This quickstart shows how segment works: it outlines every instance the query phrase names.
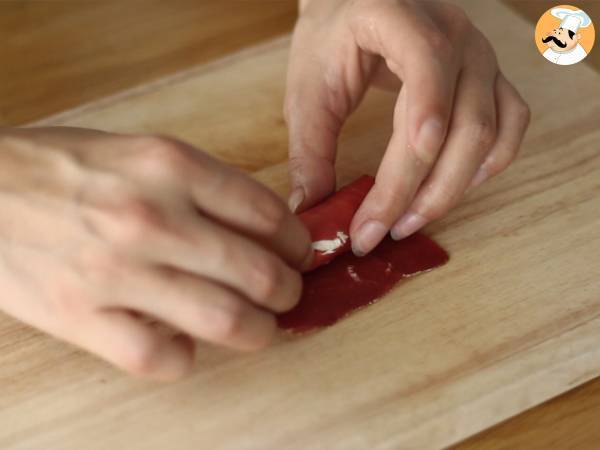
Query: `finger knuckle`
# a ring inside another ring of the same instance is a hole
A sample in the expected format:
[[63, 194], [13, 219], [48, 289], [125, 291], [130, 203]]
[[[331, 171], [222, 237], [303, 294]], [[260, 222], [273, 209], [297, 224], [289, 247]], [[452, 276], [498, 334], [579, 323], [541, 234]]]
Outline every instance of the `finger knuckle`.
[[469, 18], [464, 9], [456, 5], [448, 3], [441, 4], [444, 9], [445, 16], [451, 24], [455, 27], [464, 29], [472, 24]]
[[284, 203], [277, 195], [270, 191], [260, 184], [245, 175], [236, 173], [223, 177], [218, 186], [211, 187], [211, 191], [219, 191], [225, 196], [233, 198], [238, 198], [245, 206], [240, 213], [240, 217], [243, 217], [249, 228], [260, 235], [269, 237], [274, 236], [284, 229], [291, 213]]
[[282, 269], [279, 263], [268, 257], [264, 257], [256, 259], [252, 268], [250, 277], [254, 292], [256, 293], [256, 299], [266, 304], [276, 295], [282, 281]]
[[487, 150], [492, 147], [496, 139], [497, 133], [495, 120], [490, 116], [489, 117], [482, 114], [477, 118], [462, 126], [468, 139], [473, 143], [478, 150], [483, 151]]
[[300, 174], [307, 165], [307, 157], [303, 155], [295, 155], [289, 157], [288, 162], [288, 169], [291, 174]]
[[130, 343], [126, 346], [125, 351], [121, 357], [122, 359], [122, 365], [125, 370], [134, 375], [141, 376], [145, 376], [152, 375], [158, 369], [157, 364], [157, 356], [160, 349], [158, 338], [148, 337], [147, 338]]
[[471, 63], [476, 64], [482, 63], [495, 65], [497, 64], [495, 52], [492, 46], [486, 36], [477, 29], [472, 35], [469, 42], [470, 48], [470, 56], [473, 58]]
[[164, 221], [160, 209], [150, 201], [140, 197], [134, 196], [122, 199], [122, 200], [116, 216], [114, 219], [118, 221], [116, 235], [117, 242], [126, 246], [141, 244], [147, 244], [147, 240], [155, 237], [157, 233], [164, 227]]
[[206, 255], [212, 263], [212, 270], [218, 273], [224, 267], [231, 267], [237, 260], [237, 253], [234, 247], [227, 239], [215, 238], [204, 241], [204, 246]]
[[260, 194], [254, 194], [260, 198], [250, 199], [255, 206], [253, 209], [257, 215], [258, 228], [267, 236], [276, 236], [283, 230], [290, 212], [281, 200], [273, 194], [268, 192], [263, 192]]
[[[394, 211], [398, 205], [408, 205], [414, 194], [411, 185], [411, 181], [410, 177], [401, 177], [403, 178], [396, 181], [399, 183], [396, 187], [389, 186], [382, 181], [381, 184], [375, 184], [375, 190], [373, 194], [373, 204], [378, 205], [378, 211]], [[413, 147], [409, 147], [410, 150]]]
[[[187, 320], [196, 326], [199, 330], [205, 327], [209, 327], [212, 323], [218, 322], [221, 314], [219, 310], [214, 314], [210, 314], [210, 310], [207, 310], [206, 306], [199, 301], [197, 297], [189, 295], [191, 296], [183, 296], [184, 300], [190, 303], [186, 312]], [[216, 321], [212, 319], [216, 315]]]
[[143, 151], [139, 163], [144, 172], [150, 175], [165, 176], [179, 176], [184, 173], [189, 165], [189, 152], [185, 146], [180, 142], [169, 137], [154, 135], [138, 137], [138, 144]]
[[460, 195], [455, 191], [440, 185], [439, 187], [432, 187], [428, 189], [428, 195], [426, 195], [423, 201], [415, 208], [419, 214], [431, 221], [438, 219], [445, 215], [460, 199]]
[[445, 59], [450, 61], [454, 61], [456, 53], [456, 48], [452, 41], [439, 30], [433, 28], [429, 28], [424, 31], [422, 36], [426, 52], [426, 56], [433, 59]]
[[[425, 148], [415, 145], [408, 145], [407, 150], [411, 155], [412, 159], [422, 167], [432, 167], [437, 158], [440, 150], [434, 147]], [[389, 199], [392, 200], [397, 200], [395, 199]]]
[[228, 341], [240, 335], [244, 322], [247, 313], [246, 308], [248, 308], [239, 301], [233, 301], [228, 304], [226, 308], [221, 309], [215, 316], [212, 321], [211, 325], [213, 336], [216, 339], [222, 341]]
[[59, 273], [54, 276], [49, 288], [49, 297], [52, 302], [54, 311], [60, 316], [67, 317], [76, 316], [87, 309], [89, 309], [93, 303], [86, 290], [69, 275], [64, 273]]
[[108, 249], [99, 249], [96, 248], [87, 250], [87, 249], [82, 250], [80, 257], [80, 266], [86, 277], [93, 285], [97, 285], [104, 286], [109, 285], [113, 287], [118, 284], [119, 280], [124, 272], [124, 268], [125, 262], [119, 253], [113, 251]]
[[447, 212], [450, 207], [450, 201], [443, 197], [435, 199], [424, 208], [422, 215], [430, 220], [435, 220], [441, 218]]
[[489, 156], [486, 160], [484, 164], [485, 169], [489, 174], [491, 176], [497, 175], [503, 171], [513, 162], [516, 157], [517, 149], [506, 149], [506, 150]]
[[496, 139], [497, 134], [496, 125], [495, 121], [490, 118], [480, 120], [475, 126], [474, 130], [474, 139], [480, 143], [481, 147], [488, 149], [493, 145]]

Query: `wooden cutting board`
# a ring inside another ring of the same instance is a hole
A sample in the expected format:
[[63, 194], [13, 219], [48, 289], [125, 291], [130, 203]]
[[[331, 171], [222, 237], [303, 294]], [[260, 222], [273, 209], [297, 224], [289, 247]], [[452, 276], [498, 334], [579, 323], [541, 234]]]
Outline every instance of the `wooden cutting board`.
[[[519, 160], [506, 173], [472, 193], [458, 209], [426, 230], [451, 252], [451, 261], [444, 267], [403, 284], [377, 304], [317, 334], [291, 340], [283, 337], [268, 351], [247, 356], [201, 344], [195, 375], [179, 384], [159, 385], [131, 379], [92, 357], [0, 315], [0, 379], [4, 387], [0, 400], [0, 448], [123, 449], [363, 449], [436, 448], [454, 443], [600, 374], [600, 96], [600, 76], [584, 65], [560, 67], [547, 63], [535, 50], [532, 27], [500, 4], [473, 1], [467, 9], [496, 46], [501, 64], [532, 106], [533, 120]], [[47, 124], [75, 125], [130, 132], [165, 132], [189, 141], [250, 172], [283, 195], [286, 191], [286, 131], [280, 114], [288, 41], [285, 37], [151, 85], [42, 121]], [[393, 95], [373, 91], [349, 123], [342, 136], [338, 170], [340, 183], [375, 169], [390, 133]]]

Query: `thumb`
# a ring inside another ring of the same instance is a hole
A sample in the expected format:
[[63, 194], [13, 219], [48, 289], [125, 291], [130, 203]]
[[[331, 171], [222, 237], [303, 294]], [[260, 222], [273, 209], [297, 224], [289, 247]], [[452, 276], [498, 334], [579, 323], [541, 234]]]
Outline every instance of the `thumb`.
[[344, 84], [344, 67], [332, 68], [336, 63], [329, 58], [322, 57], [316, 54], [320, 46], [308, 44], [312, 39], [304, 33], [302, 37], [297, 29], [292, 45], [288, 70], [284, 114], [289, 133], [289, 169], [291, 181], [291, 192], [289, 200], [290, 209], [296, 213], [313, 205], [335, 190], [335, 171], [334, 166], [337, 147], [337, 141], [342, 125], [351, 111], [353, 103]]
[[333, 112], [327, 103], [327, 87], [316, 76], [305, 77], [301, 80], [295, 77], [289, 77], [285, 103], [285, 118], [288, 126], [289, 136], [289, 170], [291, 182], [291, 192], [289, 200], [290, 209], [294, 212], [300, 211], [309, 207], [321, 200], [335, 189], [335, 172], [334, 165], [337, 147], [337, 139], [344, 119]]

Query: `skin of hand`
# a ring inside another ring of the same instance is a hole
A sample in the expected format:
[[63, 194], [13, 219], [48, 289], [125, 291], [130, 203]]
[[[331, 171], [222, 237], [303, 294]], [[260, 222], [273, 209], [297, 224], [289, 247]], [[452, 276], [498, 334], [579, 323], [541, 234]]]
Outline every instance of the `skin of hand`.
[[361, 256], [372, 250], [390, 230], [393, 239], [402, 239], [443, 215], [460, 202], [465, 192], [504, 170], [515, 158], [529, 122], [529, 107], [499, 70], [495, 54], [488, 40], [474, 26], [459, 7], [438, 1], [362, 0], [311, 0], [300, 2], [300, 16], [293, 35], [284, 112], [290, 135], [290, 170], [292, 189], [288, 204], [293, 211], [306, 209], [328, 195], [335, 187], [334, 165], [338, 135], [346, 119], [356, 108], [370, 85], [398, 91], [393, 120], [393, 132], [376, 176], [376, 183], [353, 218], [351, 233], [354, 253]]
[[190, 372], [194, 361], [195, 338], [240, 350], [256, 350], [268, 344], [275, 330], [274, 312], [289, 310], [298, 300], [302, 289], [299, 271], [309, 266], [312, 253], [308, 231], [276, 195], [245, 175], [179, 141], [163, 137], [122, 135], [72, 128], [0, 129], [0, 190], [2, 209], [0, 216], [0, 309], [16, 318], [96, 354], [131, 373], [157, 380], [174, 380]]

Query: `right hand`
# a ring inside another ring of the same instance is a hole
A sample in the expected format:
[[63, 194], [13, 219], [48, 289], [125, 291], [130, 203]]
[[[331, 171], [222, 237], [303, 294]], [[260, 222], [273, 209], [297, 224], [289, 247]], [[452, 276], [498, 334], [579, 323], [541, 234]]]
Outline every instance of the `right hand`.
[[285, 116], [290, 134], [291, 207], [300, 211], [312, 206], [331, 193], [335, 187], [335, 157], [339, 133], [352, 112], [357, 108], [370, 85], [388, 88], [398, 93], [392, 119], [393, 132], [376, 174], [375, 184], [354, 216], [349, 232], [354, 252], [362, 256], [374, 249], [389, 231], [393, 239], [403, 239], [446, 214], [459, 203], [467, 191], [506, 169], [516, 156], [529, 121], [529, 109], [517, 91], [500, 72], [493, 46], [460, 7], [443, 1], [375, 0], [301, 0], [301, 12], [292, 40], [285, 106]]
[[[243, 351], [265, 347], [275, 331], [274, 313], [288, 310], [297, 303], [302, 289], [299, 271], [309, 266], [312, 255], [309, 233], [277, 196], [247, 176], [176, 140], [161, 137], [119, 135], [74, 128], [0, 129], [0, 260], [0, 311], [90, 351], [133, 374], [164, 380], [179, 378], [190, 370], [194, 359], [194, 337]], [[179, 332], [171, 336], [149, 322], [149, 317]]]

